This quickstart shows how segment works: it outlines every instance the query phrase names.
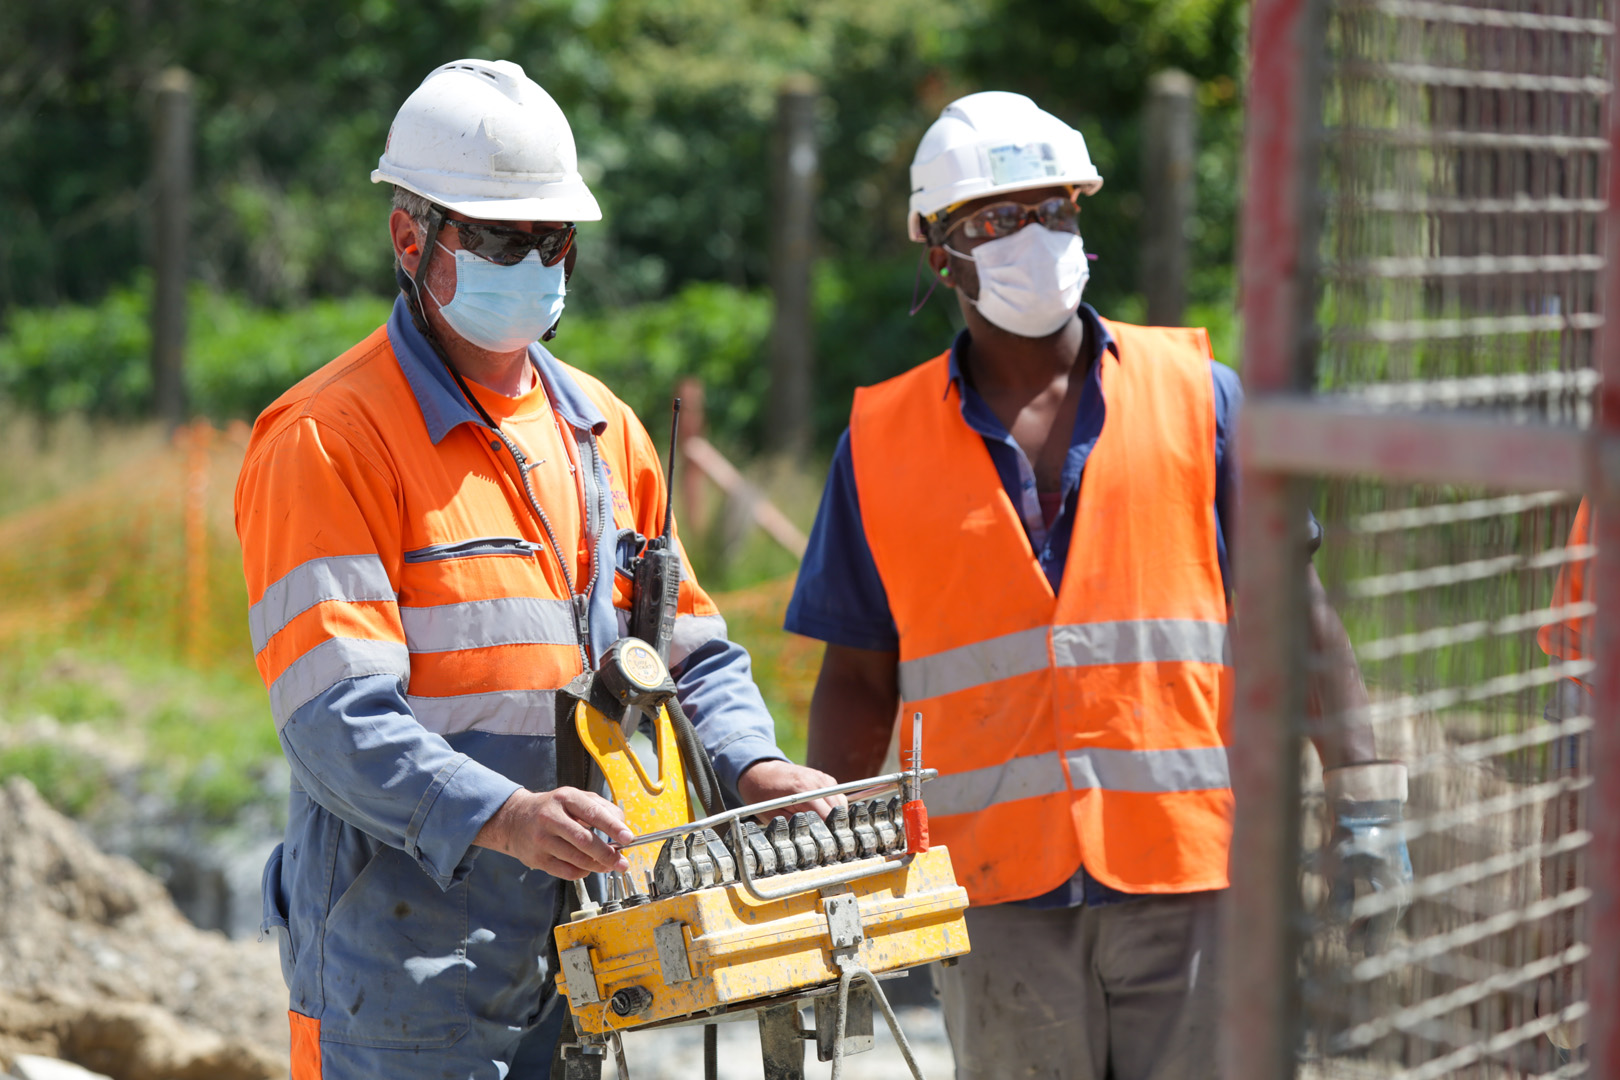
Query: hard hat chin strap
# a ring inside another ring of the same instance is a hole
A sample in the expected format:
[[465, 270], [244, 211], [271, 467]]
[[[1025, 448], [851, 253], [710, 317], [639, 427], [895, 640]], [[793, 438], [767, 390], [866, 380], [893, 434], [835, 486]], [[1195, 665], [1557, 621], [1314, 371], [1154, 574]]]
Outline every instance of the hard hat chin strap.
[[437, 247], [437, 239], [445, 219], [444, 210], [433, 203], [428, 212], [423, 239], [419, 247], [421, 254], [414, 276], [406, 277], [402, 266], [397, 266], [397, 277], [402, 291], [406, 293], [407, 304], [418, 329], [431, 341], [432, 336], [429, 330], [422, 302], [422, 295], [430, 260]]
[[396, 278], [415, 326], [456, 383], [467, 401], [493, 432], [500, 428], [469, 389], [462, 375], [451, 361], [426, 318], [421, 299], [430, 259], [438, 246], [437, 239], [446, 218], [443, 209], [434, 204], [429, 212], [423, 240], [420, 246], [422, 253], [414, 276], [406, 273], [396, 257]]

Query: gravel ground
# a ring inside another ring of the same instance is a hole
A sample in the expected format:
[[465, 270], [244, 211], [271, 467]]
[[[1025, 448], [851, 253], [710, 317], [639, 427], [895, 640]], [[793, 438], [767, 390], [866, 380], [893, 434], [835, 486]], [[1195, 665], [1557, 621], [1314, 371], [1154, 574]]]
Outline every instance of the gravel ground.
[[[683, 1027], [631, 1034], [623, 1040], [631, 1080], [700, 1080], [703, 1075], [702, 1027]], [[896, 1012], [926, 1080], [952, 1080], [954, 1063], [939, 1009], [923, 1007], [900, 1007]], [[750, 1021], [719, 1024], [719, 1080], [763, 1080], [763, 1071], [756, 1024]], [[871, 1051], [846, 1059], [843, 1075], [848, 1080], [898, 1080], [907, 1076], [904, 1060], [880, 1014], [875, 1014], [876, 1044]], [[813, 1042], [806, 1042], [806, 1080], [830, 1077], [831, 1064], [817, 1061]], [[603, 1075], [621, 1080], [611, 1060]]]

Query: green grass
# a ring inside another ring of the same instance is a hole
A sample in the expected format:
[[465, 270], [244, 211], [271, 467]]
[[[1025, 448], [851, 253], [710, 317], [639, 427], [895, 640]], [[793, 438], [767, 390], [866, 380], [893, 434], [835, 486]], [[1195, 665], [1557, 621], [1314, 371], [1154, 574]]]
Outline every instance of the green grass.
[[[246, 627], [247, 603], [229, 505], [241, 447], [220, 436], [206, 474], [207, 545], [200, 570], [185, 550], [184, 509], [192, 483], [183, 452], [166, 450], [151, 430], [67, 421], [11, 436], [19, 453], [0, 461], [0, 492], [18, 493], [9, 505], [0, 498], [0, 719], [0, 776], [25, 775], [61, 810], [79, 815], [111, 811], [102, 799], [133, 767], [138, 785], [175, 803], [177, 811], [210, 823], [227, 824], [244, 808], [266, 798], [264, 778], [281, 754], [264, 689], [254, 667]], [[710, 487], [704, 513], [683, 521], [683, 533], [710, 593], [718, 595], [735, 637], [748, 646], [786, 751], [803, 760], [804, 718], [820, 648], [780, 630], [796, 558], [753, 528], [728, 545], [720, 541], [725, 501]], [[823, 467], [760, 463], [745, 471], [802, 528], [808, 527], [818, 501]], [[75, 469], [78, 447], [95, 450]]]
[[137, 761], [140, 785], [174, 800], [177, 809], [223, 825], [245, 806], [264, 797], [262, 781], [267, 763], [280, 753], [264, 690], [257, 679], [234, 669], [199, 669], [121, 636], [69, 631], [0, 650], [0, 723], [14, 728], [47, 718], [62, 729], [87, 731], [104, 754], [85, 749], [86, 740], [38, 736], [0, 752], [0, 776], [25, 775], [59, 808], [76, 815], [92, 808], [115, 761]]
[[71, 816], [84, 816], [106, 790], [105, 771], [101, 763], [81, 750], [50, 742], [28, 742], [0, 748], [0, 781], [15, 776], [26, 778], [54, 808]]

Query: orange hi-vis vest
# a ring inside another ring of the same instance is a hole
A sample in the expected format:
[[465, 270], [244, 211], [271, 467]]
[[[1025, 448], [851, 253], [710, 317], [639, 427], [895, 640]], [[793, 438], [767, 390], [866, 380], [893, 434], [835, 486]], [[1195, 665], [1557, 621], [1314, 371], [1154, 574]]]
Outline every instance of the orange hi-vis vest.
[[[1567, 543], [1572, 554], [1584, 556], [1565, 563], [1561, 568], [1555, 584], [1551, 611], [1559, 617], [1538, 631], [1538, 644], [1549, 657], [1568, 662], [1576, 662], [1586, 660], [1590, 652], [1591, 616], [1596, 611], [1589, 601], [1586, 580], [1593, 552], [1580, 550], [1590, 546], [1590, 502], [1584, 498], [1578, 508]], [[1569, 676], [1577, 683], [1590, 690], [1590, 683], [1577, 676]]]
[[850, 427], [851, 454], [865, 532], [899, 632], [901, 714], [923, 713], [925, 763], [941, 774], [923, 789], [935, 839], [950, 848], [956, 873], [977, 906], [1046, 894], [1083, 867], [1102, 884], [1133, 893], [1181, 893], [1225, 887], [1232, 803], [1225, 745], [1231, 673], [1227, 653], [1227, 608], [1215, 537], [1214, 409], [1208, 337], [1204, 330], [1145, 328], [1108, 322], [1119, 353], [1103, 350], [1101, 380], [1108, 418], [1083, 474], [1072, 544], [1057, 596], [1039, 564], [981, 437], [966, 424], [945, 353], [899, 377], [857, 392]]

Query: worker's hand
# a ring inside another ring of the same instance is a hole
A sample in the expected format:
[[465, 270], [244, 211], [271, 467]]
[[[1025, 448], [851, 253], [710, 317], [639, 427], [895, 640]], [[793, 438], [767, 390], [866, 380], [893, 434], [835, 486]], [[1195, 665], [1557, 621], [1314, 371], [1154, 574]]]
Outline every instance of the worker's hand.
[[1386, 948], [1409, 902], [1414, 874], [1404, 833], [1403, 810], [1406, 794], [1405, 767], [1395, 762], [1374, 762], [1332, 769], [1323, 775], [1334, 825], [1326, 854], [1329, 918], [1347, 927], [1350, 941], [1363, 955], [1374, 955]]
[[529, 867], [562, 879], [577, 880], [589, 873], [628, 870], [628, 861], [592, 830], [599, 830], [615, 843], [627, 843], [633, 839], [619, 807], [596, 794], [566, 787], [544, 792], [516, 791], [486, 823], [475, 839], [475, 844], [510, 855]]
[[[738, 782], [738, 791], [746, 805], [835, 785], [838, 781], [833, 777], [818, 770], [783, 760], [767, 760], [754, 763], [742, 774]], [[772, 812], [771, 816], [781, 815], [790, 816], [798, 811], [809, 810], [823, 818], [836, 807], [846, 805], [846, 799], [841, 794], [812, 800]]]

